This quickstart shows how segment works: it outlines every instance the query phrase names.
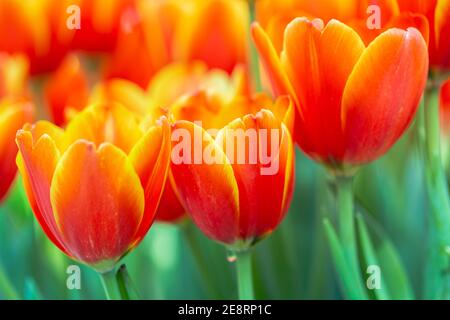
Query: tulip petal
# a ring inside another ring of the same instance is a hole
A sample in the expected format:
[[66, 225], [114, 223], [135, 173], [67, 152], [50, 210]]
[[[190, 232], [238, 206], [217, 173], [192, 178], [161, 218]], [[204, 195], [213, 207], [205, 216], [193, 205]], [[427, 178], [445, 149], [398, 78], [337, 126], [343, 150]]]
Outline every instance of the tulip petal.
[[198, 60], [202, 60], [207, 64], [209, 68], [219, 68], [231, 73], [236, 65], [247, 62], [246, 30], [249, 22], [248, 12], [245, 2], [222, 0], [207, 1], [197, 2], [198, 6], [191, 14], [182, 16], [182, 20], [179, 23], [174, 42], [175, 46], [174, 50], [175, 60], [187, 61]]
[[[70, 256], [61, 237], [55, 220], [53, 211], [50, 200], [50, 187], [55, 168], [60, 158], [60, 153], [55, 142], [48, 133], [44, 133], [43, 127], [50, 127], [53, 125], [41, 123], [39, 130], [33, 131], [20, 130], [17, 134], [16, 139], [20, 152], [17, 158], [17, 164], [23, 178], [25, 188], [30, 204], [37, 219], [43, 230], [50, 240], [62, 251]], [[37, 142], [33, 142], [33, 135], [35, 135], [34, 140]]]
[[373, 160], [386, 152], [396, 141], [409, 125], [416, 111], [425, 85], [428, 69], [427, 46], [420, 32], [412, 27], [407, 30], [391, 29], [385, 32], [375, 39], [365, 51], [358, 62], [349, 78], [344, 92], [342, 104], [342, 119], [346, 137], [347, 160], [354, 163], [362, 163]]
[[[172, 128], [172, 132], [179, 133], [183, 138], [179, 141], [175, 141], [172, 133], [172, 152], [171, 173], [181, 202], [191, 216], [198, 227], [210, 238], [229, 244], [234, 243], [238, 236], [239, 202], [239, 196], [237, 184], [230, 164], [222, 150], [202, 128], [188, 121], [177, 121]], [[210, 164], [205, 162], [199, 163], [194, 162], [197, 152], [203, 152], [208, 148], [217, 158], [218, 162]], [[179, 162], [175, 147], [179, 147], [182, 143], [186, 148], [190, 147], [190, 151], [186, 149], [182, 150], [191, 161]], [[196, 136], [200, 138], [200, 145], [203, 136], [202, 148], [197, 145]]]
[[68, 148], [56, 167], [50, 190], [51, 202], [54, 211], [57, 224], [66, 245], [74, 257], [84, 262], [92, 265], [101, 271], [107, 270], [131, 248], [132, 242], [142, 220], [144, 209], [144, 194], [139, 179], [125, 153], [116, 147], [108, 143], [103, 144], [96, 150], [95, 145], [80, 139]]
[[118, 104], [113, 103], [111, 104], [98, 104], [90, 106], [75, 116], [67, 127], [65, 135], [66, 142], [65, 143], [66, 148], [79, 139], [85, 139], [89, 141], [94, 142], [97, 147], [102, 143], [106, 142], [110, 142], [117, 146], [127, 154], [135, 144], [142, 137], [142, 132], [139, 126], [139, 120], [137, 115], [128, 110], [124, 107]]
[[152, 127], [137, 143], [130, 153], [129, 158], [140, 178], [141, 184], [144, 188], [145, 204], [145, 210], [141, 225], [136, 235], [135, 245], [141, 241], [147, 232], [154, 220], [156, 213], [165, 185], [169, 167], [171, 142], [170, 141], [170, 127], [167, 120], [164, 116], [160, 121], [160, 125]]
[[298, 119], [300, 131], [300, 138], [299, 143], [303, 150], [311, 156], [319, 155], [318, 159], [330, 159], [330, 161], [341, 158], [344, 151], [344, 138], [341, 127], [341, 100], [344, 87], [352, 70], [365, 48], [361, 39], [355, 31], [339, 21], [331, 20], [324, 28], [321, 20], [309, 21], [305, 18], [297, 18], [288, 25], [285, 32], [285, 41], [281, 61], [296, 92], [302, 118]]
[[16, 175], [17, 169], [15, 162], [15, 160], [17, 153], [17, 148], [15, 141], [16, 132], [23, 126], [25, 122], [30, 121], [32, 116], [33, 110], [32, 106], [26, 102], [11, 102], [5, 101], [0, 103], [0, 182], [0, 202], [6, 195]]
[[287, 76], [282, 67], [278, 54], [273, 46], [269, 37], [258, 23], [253, 23], [251, 29], [252, 37], [260, 56], [263, 67], [268, 74], [268, 77], [271, 82], [271, 87], [274, 95], [276, 96], [290, 94], [292, 98], [296, 100], [296, 104], [298, 104], [297, 98]]

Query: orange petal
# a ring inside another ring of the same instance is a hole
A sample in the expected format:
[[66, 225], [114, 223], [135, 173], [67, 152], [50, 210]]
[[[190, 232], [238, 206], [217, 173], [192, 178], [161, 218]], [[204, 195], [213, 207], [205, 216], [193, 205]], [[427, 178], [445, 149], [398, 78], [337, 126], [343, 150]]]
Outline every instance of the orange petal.
[[81, 261], [94, 266], [99, 271], [109, 270], [130, 248], [143, 216], [144, 208], [144, 194], [139, 179], [125, 153], [116, 147], [108, 143], [102, 144], [97, 150], [94, 144], [81, 140], [69, 147], [57, 165], [51, 185], [50, 195], [56, 221], [67, 248], [74, 257]]
[[388, 30], [375, 39], [364, 52], [349, 78], [344, 93], [342, 104], [342, 119], [346, 137], [346, 159], [352, 163], [362, 163], [371, 161], [382, 155], [395, 143], [411, 122], [419, 104], [425, 84], [428, 70], [427, 47], [425, 42], [419, 31], [410, 27], [407, 31], [392, 29]]
[[66, 123], [66, 109], [71, 108], [75, 110], [82, 110], [86, 105], [88, 98], [89, 90], [87, 77], [83, 69], [79, 60], [76, 56], [71, 55], [64, 60], [61, 65], [51, 76], [45, 87], [45, 97], [54, 123], [58, 125], [62, 125]]
[[[17, 164], [23, 179], [26, 192], [33, 211], [37, 219], [43, 230], [50, 240], [61, 250], [70, 256], [61, 237], [55, 220], [53, 211], [50, 200], [50, 187], [55, 168], [59, 160], [60, 154], [55, 142], [50, 135], [39, 130], [34, 132], [26, 130], [18, 130], [16, 141], [20, 151], [17, 158]], [[39, 125], [42, 129], [45, 124]]]
[[[203, 129], [188, 121], [177, 121], [172, 128], [172, 155], [171, 170], [179, 198], [181, 202], [191, 216], [196, 224], [208, 237], [231, 245], [238, 238], [239, 200], [238, 187], [230, 164], [223, 152], [210, 136]], [[201, 163], [195, 163], [196, 153], [204, 152], [207, 147], [217, 158], [218, 162], [213, 164]], [[178, 162], [180, 154], [186, 156], [186, 160], [183, 164]], [[186, 147], [181, 152], [178, 148], [181, 144]], [[174, 136], [174, 132], [182, 137]], [[203, 136], [203, 144], [201, 141]]]
[[171, 142], [170, 141], [170, 127], [167, 120], [164, 116], [159, 122], [159, 125], [151, 128], [148, 131], [136, 144], [130, 152], [129, 158], [140, 178], [141, 184], [144, 188], [145, 202], [145, 209], [144, 216], [139, 229], [136, 235], [135, 245], [143, 239], [154, 220], [156, 213], [165, 185], [169, 167]]
[[278, 96], [279, 95], [290, 94], [298, 106], [297, 98], [281, 64], [279, 57], [268, 36], [258, 23], [253, 23], [251, 29], [253, 41], [254, 41], [260, 56], [262, 64], [268, 75], [274, 95]]
[[450, 0], [438, 0], [435, 13], [435, 23], [434, 27], [436, 31], [436, 45], [438, 60], [439, 65], [443, 68], [450, 68], [450, 9]]
[[249, 16], [246, 3], [239, 1], [217, 0], [210, 1], [197, 1], [196, 5], [191, 14], [184, 15], [179, 23], [174, 42], [175, 46], [174, 51], [175, 59], [183, 61], [202, 60], [211, 68], [219, 68], [231, 73], [236, 65], [247, 62], [247, 27], [249, 23]]
[[282, 63], [294, 88], [298, 101], [302, 117], [296, 121], [300, 132], [300, 139], [298, 143], [305, 152], [315, 158], [317, 157], [323, 161], [331, 161], [341, 159], [344, 151], [344, 138], [341, 126], [341, 100], [343, 91], [348, 78], [365, 47], [359, 35], [352, 29], [340, 22], [332, 19], [322, 30], [322, 22], [318, 20], [309, 21], [305, 18], [297, 18], [286, 27], [284, 49], [282, 55]]
[[121, 149], [127, 154], [134, 145], [142, 136], [142, 132], [139, 126], [139, 117], [119, 104], [113, 103], [92, 105], [76, 115], [68, 125], [65, 134], [65, 142], [67, 147], [79, 139], [85, 139], [89, 141], [94, 142], [97, 147], [104, 142], [110, 142]]
[[6, 195], [16, 175], [17, 169], [15, 162], [15, 160], [17, 153], [17, 148], [15, 141], [16, 132], [23, 126], [25, 122], [32, 120], [33, 112], [33, 108], [31, 104], [27, 102], [10, 102], [5, 100], [5, 101], [0, 102], [0, 178], [0, 202]]

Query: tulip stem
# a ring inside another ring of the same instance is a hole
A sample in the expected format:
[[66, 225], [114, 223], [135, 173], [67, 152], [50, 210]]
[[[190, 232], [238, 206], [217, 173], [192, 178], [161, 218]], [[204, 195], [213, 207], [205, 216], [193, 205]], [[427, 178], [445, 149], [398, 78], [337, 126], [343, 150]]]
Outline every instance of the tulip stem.
[[237, 272], [238, 284], [239, 300], [253, 300], [254, 298], [253, 282], [252, 269], [252, 250], [245, 250], [243, 251], [235, 251], [236, 257], [236, 262]]
[[339, 235], [340, 240], [346, 260], [351, 271], [355, 278], [354, 286], [361, 293], [361, 297], [365, 297], [364, 285], [361, 278], [360, 273], [355, 226], [354, 211], [353, 186], [353, 176], [336, 176], [337, 200], [338, 209]]
[[439, 115], [439, 83], [431, 80], [424, 97], [425, 103], [423, 110], [420, 109], [419, 120], [424, 128], [421, 143], [424, 156], [426, 179], [426, 186], [431, 212], [431, 222], [432, 232], [429, 233], [436, 238], [431, 241], [431, 250], [432, 260], [438, 269], [430, 272], [437, 275], [432, 277], [434, 280], [428, 278], [427, 288], [431, 298], [448, 298], [450, 284], [449, 265], [449, 257], [447, 251], [450, 246], [450, 198], [444, 170], [441, 159]]
[[102, 285], [103, 285], [105, 291], [106, 297], [109, 300], [121, 300], [121, 294], [119, 289], [119, 285], [116, 277], [116, 273], [115, 268], [111, 270], [103, 273], [99, 273], [102, 281]]

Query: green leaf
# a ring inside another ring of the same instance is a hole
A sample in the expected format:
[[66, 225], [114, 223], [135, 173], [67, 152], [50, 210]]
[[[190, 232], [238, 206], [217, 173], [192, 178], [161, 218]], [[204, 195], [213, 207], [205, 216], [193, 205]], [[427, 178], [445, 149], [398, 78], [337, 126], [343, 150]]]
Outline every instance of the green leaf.
[[329, 220], [326, 217], [323, 222], [329, 245], [339, 279], [343, 288], [345, 296], [349, 299], [358, 300], [365, 299], [365, 294], [356, 284], [356, 282], [350, 266], [346, 260], [344, 252], [335, 230]]
[[[372, 265], [381, 266], [378, 259], [372, 242], [362, 215], [358, 214], [356, 218], [357, 220], [358, 229], [360, 237], [361, 244], [361, 248], [363, 253], [366, 264], [368, 266]], [[382, 273], [381, 280], [381, 285], [379, 289], [374, 289], [375, 296], [380, 300], [389, 300], [390, 296], [384, 281], [384, 276]]]
[[119, 289], [121, 295], [123, 300], [138, 300], [141, 298], [140, 297], [136, 288], [130, 277], [126, 268], [125, 264], [122, 264], [119, 268], [116, 274], [116, 277]]
[[375, 253], [378, 258], [382, 272], [384, 282], [386, 285], [391, 299], [408, 300], [414, 299], [414, 293], [406, 271], [400, 258], [394, 246], [386, 233], [381, 226], [374, 219], [370, 219], [370, 216], [365, 216], [366, 221], [370, 221], [370, 223], [366, 224], [379, 244], [375, 248]]

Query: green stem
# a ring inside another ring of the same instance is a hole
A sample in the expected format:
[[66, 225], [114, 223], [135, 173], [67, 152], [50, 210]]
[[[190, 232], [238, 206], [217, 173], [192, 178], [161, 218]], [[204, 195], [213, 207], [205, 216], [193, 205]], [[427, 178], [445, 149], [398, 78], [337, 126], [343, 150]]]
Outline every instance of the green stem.
[[251, 256], [252, 250], [247, 250], [243, 251], [239, 251], [235, 252], [237, 258], [236, 261], [238, 284], [239, 300], [253, 300], [254, 298], [253, 282], [252, 271], [252, 261], [251, 263], [252, 254]]
[[115, 269], [114, 269], [107, 272], [101, 273], [99, 273], [102, 281], [103, 286], [105, 291], [106, 297], [109, 300], [121, 300], [121, 296], [118, 281], [117, 281]]
[[187, 244], [192, 254], [194, 262], [198, 269], [206, 291], [210, 297], [221, 297], [220, 293], [218, 289], [215, 284], [215, 277], [211, 269], [211, 264], [204, 252], [204, 250], [199, 243], [195, 233], [195, 229], [192, 222], [188, 221], [182, 228], [183, 234], [186, 240], [186, 244]]
[[136, 300], [140, 299], [140, 296], [136, 287], [131, 279], [129, 275], [125, 264], [122, 264], [119, 268], [116, 274], [116, 278], [118, 285], [119, 290], [122, 300]]
[[448, 298], [450, 285], [449, 268], [449, 258], [446, 251], [450, 244], [450, 199], [448, 187], [444, 170], [441, 159], [439, 103], [439, 85], [432, 82], [425, 92], [425, 107], [420, 112], [418, 121], [422, 125], [421, 136], [422, 151], [424, 156], [427, 192], [431, 211], [431, 225], [433, 232], [429, 233], [437, 238], [432, 242], [431, 255], [438, 268], [435, 272], [437, 276], [434, 281], [435, 285], [428, 283], [427, 287], [433, 298]]
[[[260, 74], [258, 54], [256, 47], [251, 37], [250, 31], [250, 27], [248, 29], [248, 41], [250, 48], [250, 74], [252, 75], [255, 92], [260, 92], [262, 89]], [[256, 11], [255, 4], [256, 0], [248, 0], [249, 9], [250, 15], [250, 26], [256, 20]]]
[[353, 266], [357, 266], [357, 253], [354, 218], [354, 210], [352, 186], [353, 179], [349, 177], [336, 177], [337, 193], [337, 201], [339, 212], [339, 236], [347, 258]]
[[352, 272], [355, 278], [355, 286], [363, 298], [365, 295], [365, 291], [360, 272], [355, 226], [354, 212], [353, 185], [353, 176], [336, 176], [337, 198], [338, 211], [339, 233], [340, 243], [341, 243], [345, 257]]

